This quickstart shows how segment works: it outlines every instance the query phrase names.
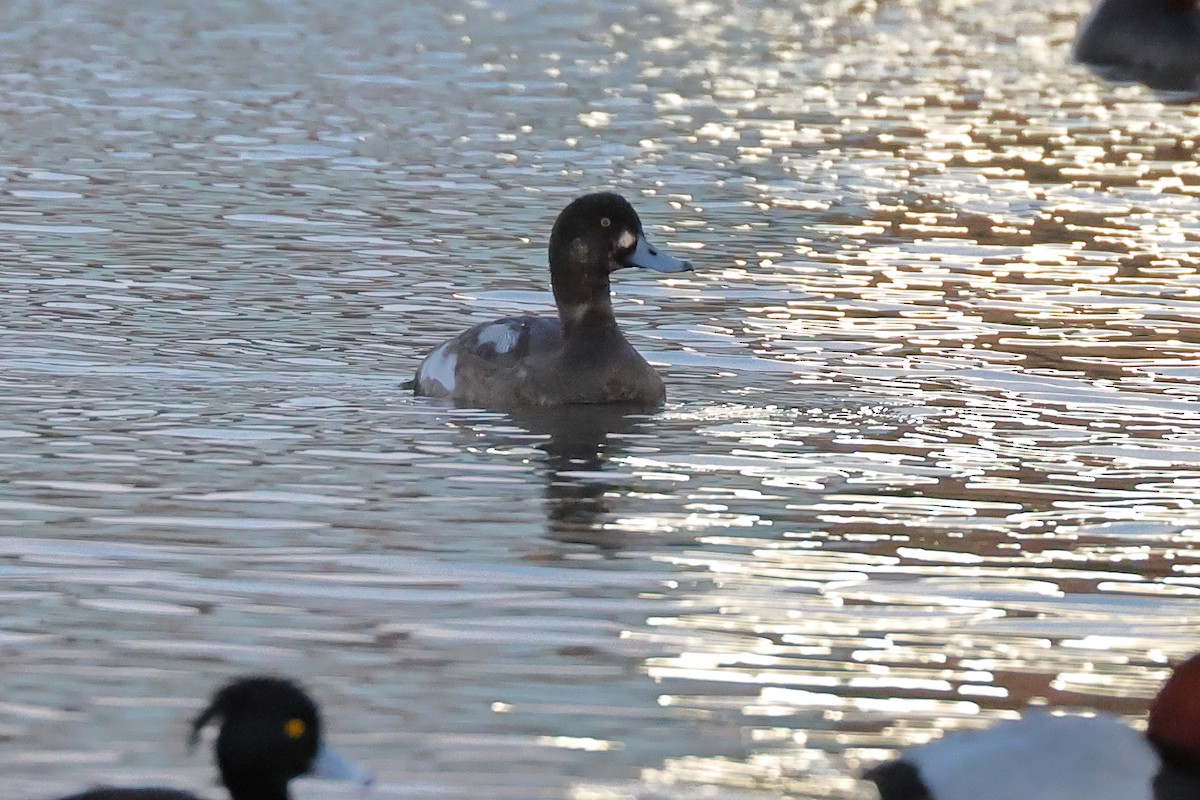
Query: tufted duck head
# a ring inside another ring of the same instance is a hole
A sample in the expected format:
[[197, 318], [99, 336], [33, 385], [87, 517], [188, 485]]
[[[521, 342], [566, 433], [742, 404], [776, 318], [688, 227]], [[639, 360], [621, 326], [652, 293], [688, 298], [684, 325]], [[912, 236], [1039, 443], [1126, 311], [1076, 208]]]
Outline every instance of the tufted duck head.
[[603, 192], [585, 195], [571, 202], [558, 216], [550, 236], [549, 255], [552, 288], [564, 329], [568, 336], [573, 329], [591, 324], [614, 323], [612, 314], [609, 277], [612, 272], [625, 267], [637, 267], [668, 273], [692, 270], [691, 264], [666, 255], [649, 243], [636, 212], [628, 201], [614, 193]]

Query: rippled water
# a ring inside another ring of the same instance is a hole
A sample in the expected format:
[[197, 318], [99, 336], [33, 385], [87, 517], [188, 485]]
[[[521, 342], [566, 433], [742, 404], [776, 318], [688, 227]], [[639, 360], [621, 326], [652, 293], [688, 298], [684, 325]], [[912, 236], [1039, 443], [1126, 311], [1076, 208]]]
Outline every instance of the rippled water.
[[[1108, 86], [1066, 62], [1075, 23], [1088, 4], [944, 0], [571, 3], [555, 0], [144, 3], [18, 0], [0, 10], [0, 432], [4, 481], [0, 489], [0, 798], [48, 797], [106, 780], [173, 783], [219, 796], [207, 755], [185, 753], [185, 722], [228, 675], [267, 670], [298, 676], [324, 701], [334, 741], [375, 768], [386, 797], [872, 797], [852, 776], [897, 748], [1041, 703], [1138, 715], [1171, 661], [1200, 640], [1200, 463], [1197, 106], [1163, 104], [1141, 88]], [[611, 186], [633, 197], [655, 240], [699, 266], [683, 280], [620, 274], [614, 303], [626, 332], [668, 378], [669, 403], [660, 413], [508, 416], [415, 399], [400, 386], [431, 346], [476, 320], [550, 307], [543, 245], [554, 216], [572, 195]], [[338, 786], [307, 784], [299, 796], [338, 796]]]

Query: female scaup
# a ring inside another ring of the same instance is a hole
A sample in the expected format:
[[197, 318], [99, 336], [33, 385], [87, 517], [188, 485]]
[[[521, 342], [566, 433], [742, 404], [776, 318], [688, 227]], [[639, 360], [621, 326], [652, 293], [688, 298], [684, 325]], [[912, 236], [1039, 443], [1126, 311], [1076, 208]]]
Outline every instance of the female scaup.
[[418, 395], [450, 398], [461, 404], [488, 407], [553, 406], [572, 404], [621, 403], [644, 406], [659, 405], [665, 398], [665, 386], [656, 372], [622, 335], [614, 318], [610, 295], [609, 273], [625, 267], [639, 267], [669, 273], [690, 270], [691, 265], [660, 252], [647, 241], [639, 217], [629, 202], [615, 193], [588, 194], [571, 202], [558, 216], [550, 236], [549, 255], [552, 288], [559, 319], [533, 316], [509, 317], [477, 325], [438, 346], [422, 361], [413, 384]]
[[[288, 800], [288, 781], [302, 775], [352, 781], [369, 786], [370, 774], [344, 760], [324, 744], [317, 704], [303, 691], [290, 681], [271, 677], [249, 677], [236, 680], [217, 691], [206, 709], [192, 722], [191, 745], [196, 746], [201, 729], [211, 722], [221, 720], [215, 747], [215, 754], [223, 782], [234, 800]], [[62, 800], [201, 800], [193, 793], [163, 788], [109, 788], [105, 787], [70, 796]]]
[[1091, 67], [1104, 78], [1121, 81], [1136, 81], [1161, 91], [1196, 93], [1200, 88], [1200, 11], [1195, 0], [1101, 0], [1081, 25], [1074, 47], [1075, 60]]
[[1200, 654], [1179, 665], [1150, 705], [1147, 731], [1144, 737], [1111, 715], [1055, 717], [1044, 713], [1030, 714], [1019, 720], [1002, 722], [986, 730], [955, 734], [907, 752], [902, 758], [876, 767], [864, 776], [877, 784], [882, 800], [1126, 800], [1195, 800], [1200, 797]]

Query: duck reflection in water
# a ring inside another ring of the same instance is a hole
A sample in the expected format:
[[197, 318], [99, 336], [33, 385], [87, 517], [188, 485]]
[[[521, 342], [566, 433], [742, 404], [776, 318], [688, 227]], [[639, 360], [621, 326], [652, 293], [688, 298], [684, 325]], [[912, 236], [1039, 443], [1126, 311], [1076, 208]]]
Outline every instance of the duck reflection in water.
[[615, 552], [622, 548], [624, 536], [605, 526], [610, 509], [610, 492], [622, 484], [615, 472], [609, 479], [603, 472], [606, 462], [622, 451], [622, 439], [636, 434], [637, 429], [646, 425], [653, 410], [640, 405], [606, 404], [518, 410], [509, 414], [514, 422], [531, 433], [548, 437], [537, 446], [546, 453], [544, 494], [547, 517], [547, 537], [556, 541], [593, 546], [603, 551]]

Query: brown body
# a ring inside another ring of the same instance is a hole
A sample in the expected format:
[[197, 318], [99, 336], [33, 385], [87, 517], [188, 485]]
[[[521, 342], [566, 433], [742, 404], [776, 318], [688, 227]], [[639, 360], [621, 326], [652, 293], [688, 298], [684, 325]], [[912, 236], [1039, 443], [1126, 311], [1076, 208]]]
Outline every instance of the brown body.
[[[658, 374], [613, 325], [606, 330], [587, 333], [565, 342], [559, 321], [540, 317], [510, 317], [472, 327], [440, 347], [451, 347], [457, 352], [454, 387], [445, 387], [439, 380], [418, 383], [418, 394], [450, 398], [463, 405], [485, 407], [548, 406], [597, 403], [624, 403], [649, 406], [661, 405], [665, 398], [665, 385]], [[516, 332], [517, 339], [510, 349], [498, 353], [493, 345], [480, 341], [481, 334], [496, 325]]]

